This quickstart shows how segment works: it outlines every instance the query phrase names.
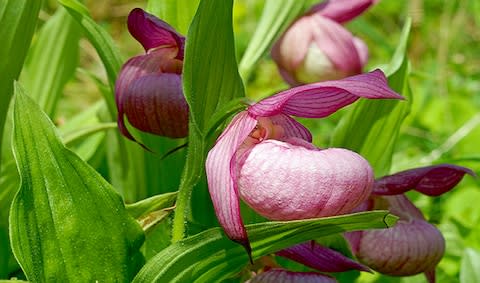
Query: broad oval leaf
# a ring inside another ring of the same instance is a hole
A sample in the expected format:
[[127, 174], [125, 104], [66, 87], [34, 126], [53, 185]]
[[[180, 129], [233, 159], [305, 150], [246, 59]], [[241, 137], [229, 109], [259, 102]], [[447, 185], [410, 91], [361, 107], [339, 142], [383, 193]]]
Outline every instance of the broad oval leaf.
[[143, 259], [139, 249], [144, 239], [144, 235], [139, 225], [128, 214], [119, 195], [114, 190], [97, 172], [64, 146], [60, 141], [52, 123], [33, 101], [16, 85], [15, 91], [13, 149], [21, 179], [21, 185], [13, 200], [10, 212], [10, 231], [12, 249], [28, 280], [35, 282], [61, 281], [66, 282], [124, 282], [132, 278]]
[[[221, 228], [212, 228], [171, 245], [163, 250], [146, 263], [134, 279], [135, 282], [218, 282], [235, 275], [243, 268], [249, 264], [249, 257], [242, 246], [229, 240], [223, 233]], [[316, 238], [348, 231], [376, 228], [386, 228], [392, 226], [397, 218], [386, 211], [374, 211], [331, 217], [285, 222], [268, 222], [250, 225], [246, 226], [250, 239], [252, 250], [252, 257], [256, 259], [284, 248]]]

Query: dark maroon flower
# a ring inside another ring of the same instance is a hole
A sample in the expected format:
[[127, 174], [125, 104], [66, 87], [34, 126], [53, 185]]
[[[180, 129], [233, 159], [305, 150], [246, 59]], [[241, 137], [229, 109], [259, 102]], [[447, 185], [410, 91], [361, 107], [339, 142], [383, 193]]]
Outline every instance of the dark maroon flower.
[[126, 127], [124, 117], [126, 115], [131, 125], [142, 131], [158, 135], [174, 138], [185, 137], [188, 133], [188, 106], [183, 94], [181, 77], [183, 64], [185, 38], [176, 32], [171, 26], [139, 8], [135, 8], [128, 16], [128, 27], [130, 32], [145, 48], [146, 54], [137, 56], [130, 59], [123, 65], [115, 85], [115, 97], [118, 110], [118, 127], [122, 134], [131, 140], [135, 140]]

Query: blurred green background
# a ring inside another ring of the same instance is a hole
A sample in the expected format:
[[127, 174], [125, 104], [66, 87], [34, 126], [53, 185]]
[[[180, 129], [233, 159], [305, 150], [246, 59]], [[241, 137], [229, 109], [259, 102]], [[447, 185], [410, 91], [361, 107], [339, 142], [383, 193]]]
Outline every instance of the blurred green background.
[[[347, 25], [352, 32], [366, 42], [370, 50], [370, 59], [366, 71], [389, 63], [398, 41], [403, 24], [409, 16], [412, 20], [412, 28], [407, 56], [411, 62], [411, 89], [413, 97], [413, 108], [403, 126], [394, 157], [392, 172], [415, 167], [446, 162], [466, 166], [480, 173], [480, 0], [412, 0], [396, 1], [382, 0], [367, 12]], [[409, 195], [423, 211], [428, 219], [439, 226], [447, 240], [447, 252], [437, 271], [438, 282], [459, 282], [461, 266], [465, 264], [469, 249], [480, 251], [480, 208], [477, 204], [480, 200], [479, 180], [467, 176], [454, 191], [437, 198], [424, 197], [414, 193]], [[80, 40], [79, 64], [74, 77], [67, 84], [54, 119], [56, 123], [60, 125], [101, 98], [100, 90], [91, 73], [106, 80], [104, 70], [95, 50], [85, 38]], [[110, 0], [86, 0], [86, 4], [96, 22], [100, 23], [111, 34], [125, 59], [143, 52], [142, 48], [129, 34], [126, 27], [126, 17], [131, 9], [138, 7], [146, 8], [146, 1]], [[263, 1], [247, 0], [235, 0], [234, 23], [238, 59], [242, 55], [255, 29], [263, 7]], [[253, 73], [247, 85], [247, 95], [255, 100], [288, 87], [282, 81], [271, 58], [266, 55]], [[326, 148], [342, 111], [327, 119], [305, 122], [314, 135], [316, 145]], [[389, 278], [382, 276], [365, 274], [360, 277], [360, 282], [425, 282], [422, 275], [407, 279]], [[40, 25], [51, 17], [58, 6], [56, 0], [49, 0], [40, 15]]]

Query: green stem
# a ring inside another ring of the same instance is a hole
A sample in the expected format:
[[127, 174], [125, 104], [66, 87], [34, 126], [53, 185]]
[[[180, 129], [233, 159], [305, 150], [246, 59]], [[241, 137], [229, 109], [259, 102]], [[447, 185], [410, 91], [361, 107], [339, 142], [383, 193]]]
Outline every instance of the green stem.
[[172, 242], [174, 243], [184, 238], [185, 234], [187, 217], [188, 213], [191, 209], [191, 205], [190, 201], [193, 188], [204, 172], [205, 154], [205, 142], [198, 130], [191, 122], [190, 124], [189, 141], [187, 157], [183, 173], [178, 192], [174, 217], [172, 227]]

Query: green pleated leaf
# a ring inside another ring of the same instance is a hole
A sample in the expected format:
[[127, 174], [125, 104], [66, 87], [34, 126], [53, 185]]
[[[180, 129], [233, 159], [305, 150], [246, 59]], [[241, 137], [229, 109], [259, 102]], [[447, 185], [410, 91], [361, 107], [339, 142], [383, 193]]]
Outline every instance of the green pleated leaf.
[[[243, 268], [249, 264], [249, 258], [243, 247], [233, 242], [226, 237], [220, 228], [213, 228], [187, 238], [168, 247], [163, 250], [146, 263], [132, 282], [218, 282], [235, 275]], [[285, 222], [269, 222], [250, 225], [246, 225], [252, 248], [252, 255], [255, 259], [296, 244], [320, 237], [348, 231], [376, 228], [387, 228], [395, 223], [396, 217], [385, 211], [374, 211], [340, 216]]]
[[247, 80], [251, 72], [257, 63], [261, 58], [271, 47], [274, 41], [288, 26], [300, 13], [304, 11], [306, 4], [306, 0], [267, 0], [263, 9], [262, 15], [255, 32], [241, 60], [239, 67], [240, 72], [243, 78]]
[[43, 3], [41, 0], [36, 1], [24, 0], [1, 0], [0, 5], [0, 36], [1, 41], [0, 48], [0, 140], [0, 159], [1, 161], [2, 152], [1, 148], [3, 139], [3, 134], [5, 122], [10, 100], [13, 94], [13, 83], [18, 77], [22, 68], [35, 28], [37, 21], [38, 14]]
[[[217, 126], [219, 116], [215, 114], [219, 111], [229, 111], [227, 105], [236, 98], [245, 96], [243, 84], [237, 69], [232, 23], [232, 12], [233, 0], [202, 0], [189, 29], [186, 42], [183, 72], [183, 88], [186, 99], [190, 107], [189, 125], [188, 150], [186, 162], [178, 192], [175, 214], [172, 231], [172, 238], [174, 242], [183, 238], [185, 234], [185, 226], [187, 215], [190, 211], [191, 192], [204, 173], [207, 144], [211, 143], [208, 139], [209, 127]], [[206, 198], [201, 196], [202, 201]]]
[[467, 248], [464, 252], [461, 262], [460, 273], [460, 283], [471, 283], [480, 282], [480, 252], [471, 248]]
[[80, 25], [83, 29], [84, 33], [92, 45], [93, 45], [102, 61], [106, 71], [109, 83], [112, 92], [104, 96], [113, 121], [116, 120], [116, 114], [117, 112], [113, 95], [116, 78], [119, 71], [122, 65], [122, 60], [119, 52], [115, 45], [111, 36], [99, 25], [92, 19], [87, 8], [77, 0], [59, 0], [59, 3], [64, 6], [71, 15]]
[[139, 250], [145, 236], [136, 221], [128, 215], [121, 198], [99, 174], [63, 145], [60, 141], [53, 124], [34, 102], [17, 85], [15, 91], [13, 147], [18, 169], [21, 177], [21, 185], [12, 203], [10, 214], [10, 233], [12, 249], [29, 281], [39, 282], [127, 282], [134, 274], [143, 260]]
[[348, 114], [342, 118], [332, 137], [332, 146], [346, 148], [353, 150], [359, 153], [369, 161], [373, 168], [377, 177], [385, 175], [389, 172], [391, 165], [394, 148], [400, 128], [404, 119], [409, 113], [411, 105], [411, 96], [409, 90], [408, 78], [409, 74], [409, 64], [405, 54], [410, 28], [410, 21], [407, 21], [404, 27], [400, 41], [395, 54], [387, 70], [388, 75], [388, 81], [391, 88], [405, 97], [405, 101], [389, 100], [361, 100], [355, 104]]
[[21, 81], [28, 92], [36, 95], [33, 98], [50, 117], [54, 115], [57, 103], [60, 98], [64, 86], [73, 75], [77, 66], [78, 60], [80, 32], [80, 28], [73, 18], [67, 12], [64, 8], [60, 7], [56, 12], [42, 27], [36, 38], [34, 43], [28, 54]]
[[186, 43], [183, 76], [183, 83], [185, 96], [189, 105], [194, 125], [202, 135], [207, 132], [210, 118], [217, 110], [234, 98], [245, 96], [242, 80], [239, 75], [236, 61], [232, 23], [232, 10], [233, 0], [202, 0], [188, 32]]
[[200, 0], [149, 0], [147, 6], [147, 11], [157, 16], [168, 23], [172, 26], [178, 31], [182, 34], [186, 34], [189, 26], [192, 19], [195, 14], [199, 1]]

